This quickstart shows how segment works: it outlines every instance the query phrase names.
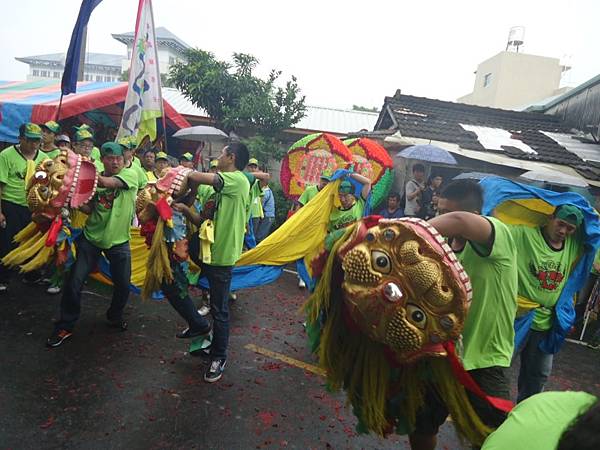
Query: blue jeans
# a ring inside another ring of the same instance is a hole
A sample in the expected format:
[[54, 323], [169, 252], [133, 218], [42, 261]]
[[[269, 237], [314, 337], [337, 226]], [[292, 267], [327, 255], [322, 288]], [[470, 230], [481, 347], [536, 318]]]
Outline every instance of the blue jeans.
[[211, 314], [213, 318], [213, 336], [210, 355], [212, 359], [225, 359], [227, 356], [227, 351], [229, 336], [229, 297], [233, 266], [218, 266], [202, 264], [201, 268], [202, 272], [208, 279], [210, 296], [211, 310]]
[[255, 228], [255, 237], [257, 244], [263, 240], [268, 236], [275, 219], [274, 217], [265, 217], [259, 221], [257, 228]]
[[99, 258], [103, 252], [110, 263], [111, 278], [113, 283], [113, 294], [111, 304], [106, 314], [108, 320], [117, 321], [122, 319], [123, 311], [129, 296], [131, 272], [131, 255], [129, 242], [117, 245], [105, 250], [100, 249], [89, 242], [83, 234], [76, 240], [76, 259], [71, 268], [64, 287], [60, 308], [60, 319], [55, 325], [55, 329], [72, 331], [80, 315], [81, 307], [81, 293], [84, 283], [88, 276], [96, 267]]
[[210, 325], [205, 317], [201, 316], [193, 302], [189, 296], [188, 289], [188, 282], [183, 263], [175, 261], [171, 258], [171, 268], [174, 280], [170, 283], [162, 283], [161, 289], [171, 305], [187, 323], [190, 330], [194, 332], [202, 332], [210, 330]]
[[520, 368], [518, 380], [518, 392], [517, 403], [533, 395], [542, 392], [552, 369], [553, 355], [541, 351], [539, 347], [540, 343], [546, 338], [548, 331], [539, 331], [531, 330], [526, 339], [520, 352]]

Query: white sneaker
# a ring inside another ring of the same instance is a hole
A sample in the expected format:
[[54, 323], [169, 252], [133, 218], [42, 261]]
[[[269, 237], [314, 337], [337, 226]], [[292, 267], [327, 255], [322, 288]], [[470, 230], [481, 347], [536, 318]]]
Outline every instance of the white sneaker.
[[198, 312], [201, 316], [205, 316], [209, 314], [210, 310], [210, 306], [206, 305], [202, 305], [198, 310]]
[[298, 286], [301, 290], [302, 289], [306, 288], [306, 284], [300, 277], [298, 280]]
[[7, 292], [8, 288], [8, 285], [6, 284], [0, 284], [0, 294]]
[[61, 291], [61, 287], [57, 286], [51, 286], [45, 291], [49, 294], [52, 295], [59, 294]]

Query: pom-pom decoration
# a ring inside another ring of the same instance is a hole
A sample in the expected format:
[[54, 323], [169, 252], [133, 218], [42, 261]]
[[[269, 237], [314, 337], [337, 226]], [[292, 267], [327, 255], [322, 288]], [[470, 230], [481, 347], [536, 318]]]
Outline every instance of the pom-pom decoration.
[[330, 134], [324, 133], [318, 133], [306, 136], [292, 145], [282, 161], [280, 179], [284, 194], [290, 199], [297, 200], [308, 185], [318, 185], [322, 172], [331, 175], [337, 169], [348, 167], [352, 160], [352, 154], [342, 141]]
[[354, 166], [354, 172], [358, 173], [366, 177], [370, 178], [372, 184], [371, 197], [371, 207], [376, 208], [381, 204], [388, 194], [393, 182], [393, 161], [385, 148], [373, 140], [365, 138], [346, 139], [343, 142], [351, 152]]

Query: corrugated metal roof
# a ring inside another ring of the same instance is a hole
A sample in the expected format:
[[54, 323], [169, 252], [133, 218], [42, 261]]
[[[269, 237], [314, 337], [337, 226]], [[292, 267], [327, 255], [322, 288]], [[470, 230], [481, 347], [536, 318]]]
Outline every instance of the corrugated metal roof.
[[[377, 120], [379, 113], [321, 107], [317, 106], [307, 106], [306, 115], [294, 128], [305, 130], [327, 132], [341, 134], [363, 130], [372, 130]], [[163, 88], [163, 96], [180, 114], [201, 117], [207, 117], [206, 111], [192, 104], [181, 92], [174, 88]]]
[[[125, 58], [125, 56], [121, 55], [98, 53], [91, 53], [86, 53], [85, 64], [92, 65], [101, 65], [122, 68], [122, 62]], [[47, 54], [24, 57], [17, 57], [16, 59], [22, 62], [30, 63], [34, 61], [47, 61], [59, 63], [64, 65], [66, 54], [64, 53], [54, 53], [52, 54]]]

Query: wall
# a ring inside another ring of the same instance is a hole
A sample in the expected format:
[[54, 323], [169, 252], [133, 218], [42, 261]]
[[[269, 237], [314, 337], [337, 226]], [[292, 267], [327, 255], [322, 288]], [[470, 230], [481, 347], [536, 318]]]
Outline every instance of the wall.
[[[483, 62], [478, 67], [473, 92], [466, 96], [461, 97], [458, 101], [463, 103], [507, 109], [515, 109], [542, 99], [555, 95], [560, 83], [562, 67], [558, 59], [512, 52], [502, 52]], [[491, 83], [484, 88], [484, 79], [487, 74], [491, 74]]]
[[[180, 55], [167, 47], [163, 47], [159, 45], [158, 54], [159, 65], [159, 69], [161, 74], [168, 74], [171, 63], [170, 61], [182, 59]], [[122, 70], [125, 71], [129, 69], [131, 57], [131, 46], [128, 46], [127, 51], [127, 59], [124, 59], [123, 62]]]

